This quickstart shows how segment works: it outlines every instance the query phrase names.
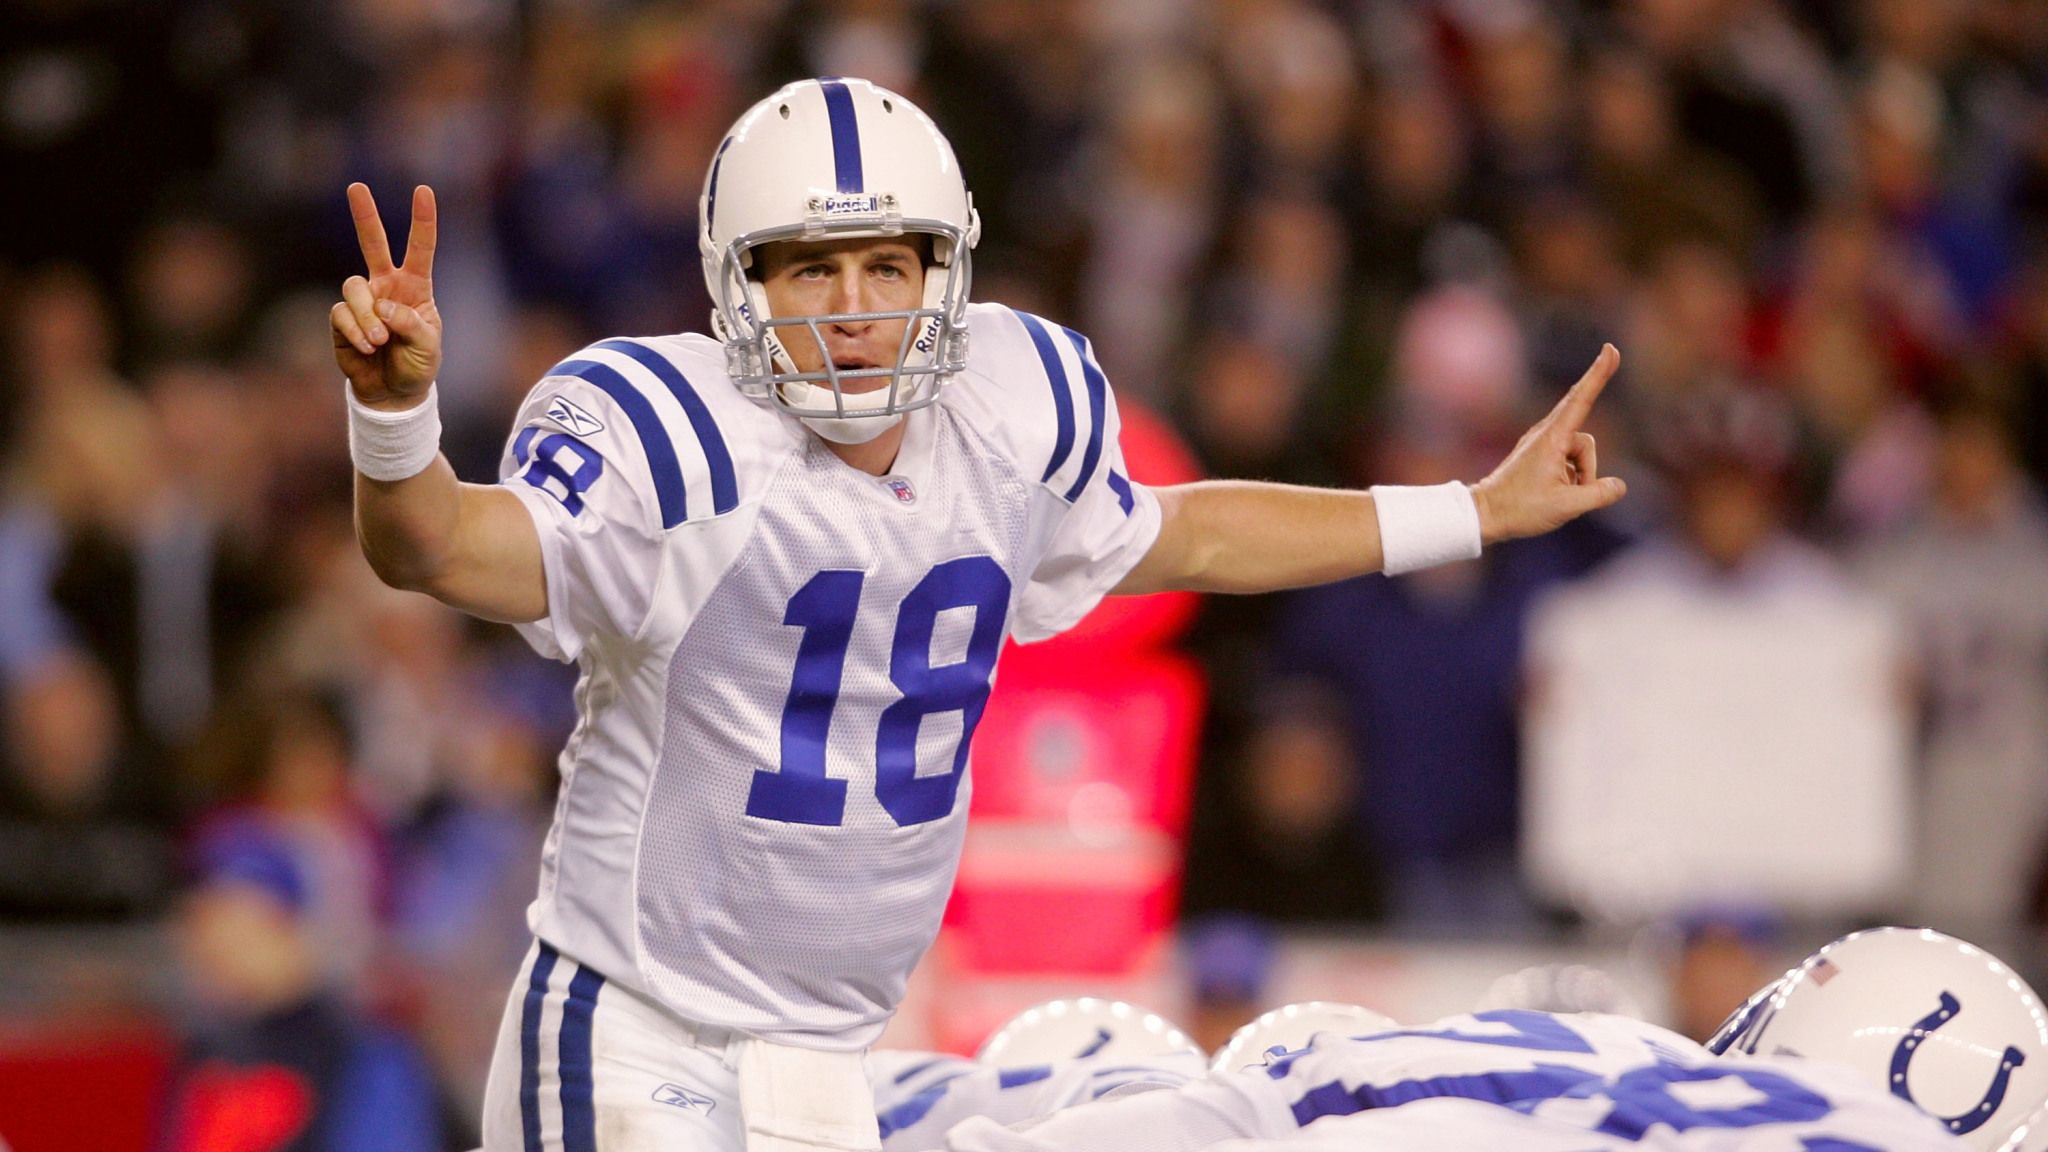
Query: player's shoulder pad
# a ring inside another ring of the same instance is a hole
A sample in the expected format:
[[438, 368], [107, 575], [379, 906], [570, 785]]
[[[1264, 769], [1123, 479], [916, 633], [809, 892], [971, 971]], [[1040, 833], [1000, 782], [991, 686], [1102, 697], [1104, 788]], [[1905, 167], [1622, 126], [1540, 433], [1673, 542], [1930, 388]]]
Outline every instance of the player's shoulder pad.
[[586, 440], [602, 438], [604, 448], [633, 455], [644, 465], [663, 529], [725, 515], [749, 500], [779, 429], [771, 417], [735, 389], [724, 371], [722, 349], [707, 337], [688, 335], [609, 338], [585, 347], [550, 368], [521, 411], [522, 425], [543, 418]]
[[969, 306], [970, 359], [960, 384], [999, 416], [1005, 438], [1022, 468], [1069, 504], [1078, 498], [1105, 465], [1108, 444], [1115, 433], [1114, 398], [1089, 341], [1080, 333], [1040, 317], [998, 304], [978, 304]]

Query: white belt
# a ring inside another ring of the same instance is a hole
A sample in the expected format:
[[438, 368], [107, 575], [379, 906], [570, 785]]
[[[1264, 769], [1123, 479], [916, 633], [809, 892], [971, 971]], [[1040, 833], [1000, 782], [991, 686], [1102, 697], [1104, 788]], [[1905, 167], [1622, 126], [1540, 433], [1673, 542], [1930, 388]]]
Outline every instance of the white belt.
[[751, 1037], [733, 1039], [728, 1059], [737, 1072], [747, 1152], [878, 1152], [881, 1146], [872, 1092], [861, 1052], [826, 1052], [779, 1044]]

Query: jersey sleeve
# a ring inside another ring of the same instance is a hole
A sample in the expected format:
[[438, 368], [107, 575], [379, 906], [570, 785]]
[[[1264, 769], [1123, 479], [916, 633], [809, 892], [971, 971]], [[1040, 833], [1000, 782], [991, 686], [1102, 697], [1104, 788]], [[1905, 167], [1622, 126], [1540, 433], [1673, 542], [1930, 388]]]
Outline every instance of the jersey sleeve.
[[620, 400], [599, 383], [570, 373], [579, 360], [571, 358], [542, 379], [523, 404], [500, 463], [500, 484], [520, 498], [533, 520], [542, 548], [547, 592], [547, 616], [516, 628], [538, 653], [563, 662], [575, 662], [589, 640], [601, 634], [633, 636], [648, 617], [662, 559], [663, 528], [658, 495], [636, 425]]
[[1051, 428], [1041, 483], [1056, 501], [1052, 529], [1020, 598], [1012, 633], [1023, 643], [1046, 639], [1076, 625], [1149, 552], [1161, 528], [1161, 508], [1152, 491], [1130, 479], [1118, 440], [1121, 426], [1113, 394], [1087, 340], [1076, 332], [1018, 312], [1045, 376], [1035, 387], [1051, 398], [1050, 410], [1036, 413], [1036, 423]]

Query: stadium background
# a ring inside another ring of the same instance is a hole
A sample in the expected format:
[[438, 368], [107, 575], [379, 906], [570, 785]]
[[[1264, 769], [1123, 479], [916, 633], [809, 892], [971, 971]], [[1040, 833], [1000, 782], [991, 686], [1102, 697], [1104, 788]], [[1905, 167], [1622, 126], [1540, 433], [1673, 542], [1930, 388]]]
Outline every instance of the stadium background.
[[[1312, 995], [1357, 1000], [1411, 1020], [1494, 1002], [1623, 1004], [1696, 1030], [1785, 961], [1850, 925], [1912, 920], [1981, 940], [2038, 978], [2048, 909], [2048, 417], [2048, 9], [2027, 0], [1186, 0], [640, 4], [461, 0], [12, 1], [0, 15], [0, 1005], [0, 1131], [22, 1152], [61, 1148], [266, 1148], [263, 1125], [306, 1105], [270, 1080], [203, 1077], [255, 1009], [319, 993], [354, 1027], [391, 1029], [391, 1075], [431, 1085], [441, 1129], [420, 1146], [466, 1148], [490, 1037], [517, 957], [573, 681], [511, 635], [376, 585], [352, 541], [342, 405], [323, 314], [357, 260], [341, 188], [364, 178], [391, 219], [416, 181], [440, 193], [447, 452], [465, 478], [491, 477], [515, 402], [556, 357], [600, 335], [703, 329], [694, 212], [707, 158], [738, 109], [786, 78], [859, 74], [914, 96], [952, 137], [987, 224], [974, 291], [1089, 332], [1126, 407], [1133, 474], [1355, 483], [1475, 479], [1610, 339], [1626, 358], [1597, 422], [1603, 467], [1633, 484], [1617, 515], [1444, 572], [1292, 596], [1114, 605], [1076, 636], [1010, 657], [977, 752], [977, 830], [947, 937], [920, 975], [893, 1042], [959, 1045], [1033, 998], [1078, 990], [1128, 995], [1218, 1035], [1255, 1006]], [[1589, 635], [1632, 653], [1604, 679], [1571, 658]], [[1580, 720], [1636, 739], [1588, 750]]]

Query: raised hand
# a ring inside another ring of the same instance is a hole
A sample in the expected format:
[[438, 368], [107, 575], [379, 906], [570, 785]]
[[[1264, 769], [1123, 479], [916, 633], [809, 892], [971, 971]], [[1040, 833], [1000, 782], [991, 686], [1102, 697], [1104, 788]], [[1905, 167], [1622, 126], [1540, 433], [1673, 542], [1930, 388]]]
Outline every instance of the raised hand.
[[1599, 477], [1594, 436], [1581, 430], [1598, 397], [1619, 366], [1620, 355], [1613, 345], [1605, 345], [1593, 364], [1547, 416], [1526, 431], [1508, 457], [1473, 489], [1485, 543], [1546, 533], [1585, 513], [1617, 503], [1626, 493], [1626, 483], [1617, 477]]
[[421, 185], [414, 190], [408, 249], [403, 263], [394, 267], [386, 234], [369, 188], [354, 182], [346, 191], [368, 276], [352, 276], [342, 285], [342, 299], [329, 311], [336, 359], [363, 405], [401, 410], [417, 403], [437, 377], [442, 350], [442, 322], [432, 296], [431, 271], [437, 236], [436, 202], [431, 188]]

